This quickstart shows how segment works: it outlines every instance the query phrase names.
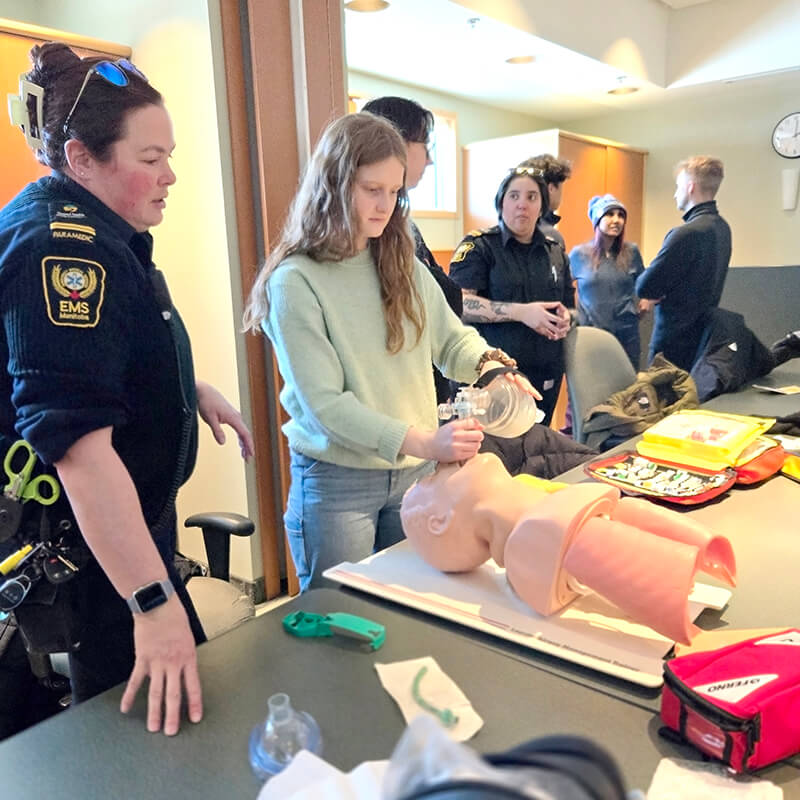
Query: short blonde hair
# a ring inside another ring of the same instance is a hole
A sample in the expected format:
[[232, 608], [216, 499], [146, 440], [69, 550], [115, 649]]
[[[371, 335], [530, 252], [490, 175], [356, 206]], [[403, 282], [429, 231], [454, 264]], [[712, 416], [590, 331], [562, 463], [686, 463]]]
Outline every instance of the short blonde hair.
[[720, 186], [724, 176], [723, 163], [720, 159], [708, 156], [694, 156], [679, 162], [676, 166], [675, 171], [676, 175], [685, 170], [689, 176], [699, 187], [703, 193], [715, 196]]

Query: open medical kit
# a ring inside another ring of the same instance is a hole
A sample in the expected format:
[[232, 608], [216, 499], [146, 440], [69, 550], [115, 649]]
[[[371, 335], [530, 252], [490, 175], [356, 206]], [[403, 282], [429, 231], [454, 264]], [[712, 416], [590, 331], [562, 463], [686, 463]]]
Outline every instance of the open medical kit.
[[800, 630], [792, 628], [782, 632], [744, 640], [716, 650], [692, 653], [675, 658], [665, 663], [661, 705], [661, 717], [666, 726], [705, 754], [721, 761], [737, 772], [757, 769], [800, 752]]
[[617, 453], [586, 465], [585, 470], [591, 477], [616, 486], [626, 494], [642, 495], [680, 504], [696, 504], [705, 502], [725, 492], [735, 484], [751, 484], [766, 479], [780, 470], [787, 455], [779, 442], [763, 434], [775, 421], [770, 419], [696, 410], [678, 411], [645, 431], [635, 450]]

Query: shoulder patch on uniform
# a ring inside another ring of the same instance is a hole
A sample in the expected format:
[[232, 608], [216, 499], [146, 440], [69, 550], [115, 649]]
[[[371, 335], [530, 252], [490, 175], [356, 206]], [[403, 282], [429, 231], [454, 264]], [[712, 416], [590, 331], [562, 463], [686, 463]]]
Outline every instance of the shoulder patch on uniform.
[[51, 238], [58, 240], [66, 239], [94, 245], [96, 230], [89, 222], [86, 216], [75, 203], [68, 202], [54, 202], [49, 204]]
[[472, 241], [464, 241], [459, 246], [455, 252], [451, 260], [451, 263], [457, 263], [463, 261], [466, 256], [475, 246]]
[[469, 231], [466, 235], [470, 237], [478, 237], [482, 235], [485, 231], [481, 229], [474, 229]]
[[70, 257], [46, 256], [41, 263], [44, 295], [49, 319], [54, 325], [84, 328], [93, 328], [98, 324], [105, 291], [105, 280], [106, 272], [103, 266], [94, 261]]

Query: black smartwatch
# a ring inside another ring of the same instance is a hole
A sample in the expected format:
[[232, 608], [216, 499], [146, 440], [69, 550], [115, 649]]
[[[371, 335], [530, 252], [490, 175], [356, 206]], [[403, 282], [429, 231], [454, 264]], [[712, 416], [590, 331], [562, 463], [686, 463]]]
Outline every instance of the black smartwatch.
[[164, 604], [174, 592], [174, 587], [169, 579], [159, 581], [155, 581], [137, 588], [127, 600], [128, 605], [133, 613], [146, 613]]

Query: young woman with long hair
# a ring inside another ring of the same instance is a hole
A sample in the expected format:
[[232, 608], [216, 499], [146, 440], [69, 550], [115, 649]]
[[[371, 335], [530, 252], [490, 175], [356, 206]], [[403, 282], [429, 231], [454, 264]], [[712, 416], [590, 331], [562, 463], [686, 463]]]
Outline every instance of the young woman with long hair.
[[[398, 511], [404, 491], [433, 468], [429, 461], [462, 461], [475, 455], [483, 437], [479, 423], [467, 418], [438, 427], [431, 361], [447, 376], [463, 382], [474, 382], [481, 367], [502, 366], [489, 359], [487, 343], [453, 314], [435, 281], [414, 254], [405, 194], [406, 144], [392, 124], [370, 113], [356, 113], [333, 122], [323, 134], [307, 166], [280, 239], [255, 281], [243, 321], [247, 330], [263, 329], [272, 342], [284, 384], [280, 399], [291, 420], [283, 427], [291, 449], [291, 484], [284, 522], [302, 590], [314, 585], [325, 569], [344, 560], [355, 561], [404, 538]], [[512, 363], [505, 354], [492, 352], [492, 358]]]

